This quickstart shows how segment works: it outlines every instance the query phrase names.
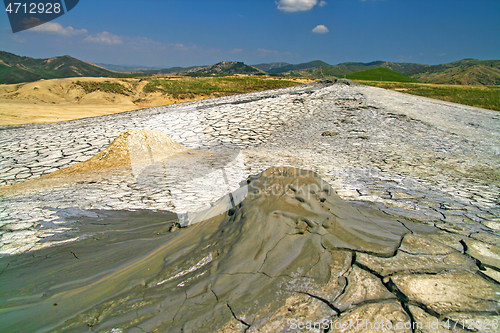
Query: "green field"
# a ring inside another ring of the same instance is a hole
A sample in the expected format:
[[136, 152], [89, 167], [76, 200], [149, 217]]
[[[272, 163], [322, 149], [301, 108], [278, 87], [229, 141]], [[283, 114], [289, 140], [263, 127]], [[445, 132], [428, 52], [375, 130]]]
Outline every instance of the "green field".
[[295, 86], [302, 83], [287, 80], [265, 79], [250, 77], [208, 77], [190, 78], [184, 77], [181, 79], [152, 79], [144, 88], [144, 92], [148, 93], [153, 92], [159, 92], [171, 94], [175, 97], [184, 94], [207, 94], [220, 93], [224, 95], [252, 92]]
[[367, 81], [356, 80], [357, 82], [368, 85], [402, 92], [461, 104], [484, 108], [494, 110], [500, 111], [500, 86], [465, 85], [445, 85], [435, 84], [413, 83], [391, 82]]
[[353, 80], [381, 81], [402, 82], [420, 82], [416, 80], [409, 77], [386, 68], [373, 68], [375, 69], [370, 69], [346, 75], [346, 78]]

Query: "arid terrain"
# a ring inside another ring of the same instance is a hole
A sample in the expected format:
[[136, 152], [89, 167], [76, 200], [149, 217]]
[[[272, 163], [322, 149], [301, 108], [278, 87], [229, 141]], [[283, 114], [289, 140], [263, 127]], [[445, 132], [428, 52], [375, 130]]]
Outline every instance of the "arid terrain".
[[[41, 80], [36, 82], [4, 85], [0, 85], [0, 126], [36, 123], [50, 123], [103, 115], [145, 108], [230, 95], [242, 92], [234, 92], [221, 89], [221, 91], [211, 92], [170, 94], [159, 91], [146, 92], [144, 89], [154, 78], [78, 78], [72, 78]], [[287, 79], [288, 85], [310, 82], [314, 81], [309, 79]], [[161, 78], [172, 81], [180, 80], [187, 81], [195, 79], [181, 77]], [[256, 87], [254, 91], [269, 89], [268, 85], [260, 88]], [[280, 81], [275, 78], [270, 81]]]
[[497, 111], [475, 108], [338, 80], [317, 82], [288, 88], [190, 102], [51, 124], [0, 127], [0, 326], [4, 331], [107, 332], [303, 332], [307, 322], [312, 323], [311, 332], [371, 332], [370, 325], [384, 325], [383, 332], [496, 332], [500, 317], [500, 116]]

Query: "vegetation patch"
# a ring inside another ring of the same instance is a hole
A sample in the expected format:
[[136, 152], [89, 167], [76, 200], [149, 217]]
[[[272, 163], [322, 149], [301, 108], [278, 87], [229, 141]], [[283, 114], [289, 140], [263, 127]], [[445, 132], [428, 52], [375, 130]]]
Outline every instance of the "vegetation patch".
[[114, 82], [104, 81], [106, 82], [86, 81], [78, 81], [74, 83], [83, 88], [86, 93], [91, 93], [97, 91], [127, 95], [127, 96], [133, 92], [121, 84]]
[[390, 82], [362, 81], [357, 81], [367, 85], [398, 91], [415, 95], [437, 99], [450, 102], [500, 111], [500, 86], [464, 85], [445, 85], [435, 84], [413, 83]]
[[217, 94], [226, 95], [253, 92], [288, 87], [302, 84], [297, 82], [285, 80], [265, 79], [250, 77], [200, 77], [196, 78], [170, 79], [155, 79], [148, 83], [144, 88], [144, 92], [148, 93], [155, 92], [160, 92], [164, 94], [169, 94], [176, 98], [186, 94]]
[[420, 82], [412, 78], [396, 72], [386, 68], [373, 68], [375, 69], [370, 69], [346, 75], [347, 79], [358, 80], [380, 81], [403, 82]]

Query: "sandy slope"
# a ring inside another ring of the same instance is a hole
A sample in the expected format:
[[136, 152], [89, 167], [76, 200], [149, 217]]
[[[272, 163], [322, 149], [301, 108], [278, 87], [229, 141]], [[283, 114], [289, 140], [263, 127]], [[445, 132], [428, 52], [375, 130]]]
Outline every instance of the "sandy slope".
[[[36, 123], [50, 123], [103, 115], [145, 108], [223, 96], [228, 95], [223, 93], [207, 94], [190, 94], [177, 98], [157, 92], [153, 93], [144, 93], [143, 88], [149, 81], [138, 79], [128, 78], [124, 79], [114, 78], [80, 78], [73, 78], [44, 80], [28, 83], [0, 85], [0, 126]], [[130, 91], [127, 95], [114, 93], [109, 93], [98, 91], [87, 94], [81, 86], [74, 84], [78, 81], [109, 82], [121, 84]]]
[[[93, 78], [68, 78], [64, 79], [42, 80], [35, 82], [0, 86], [0, 125], [15, 125], [31, 123], [41, 123], [56, 122], [103, 115], [162, 105], [173, 104], [187, 100], [175, 99], [160, 93], [143, 93], [142, 88], [148, 83], [139, 79]], [[78, 81], [116, 82], [131, 90], [129, 95], [102, 92], [98, 91], [87, 94], [82, 87], [74, 84]], [[201, 96], [190, 100], [205, 98], [211, 96]]]

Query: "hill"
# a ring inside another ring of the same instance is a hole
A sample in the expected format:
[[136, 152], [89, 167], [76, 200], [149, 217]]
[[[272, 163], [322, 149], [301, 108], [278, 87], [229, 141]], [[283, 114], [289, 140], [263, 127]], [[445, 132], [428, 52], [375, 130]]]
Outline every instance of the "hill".
[[420, 81], [425, 83], [446, 84], [475, 85], [500, 85], [500, 60], [491, 60], [485, 61], [474, 59], [464, 59], [459, 61], [438, 65], [428, 66], [408, 72], [407, 75]]
[[200, 67], [188, 70], [185, 74], [192, 76], [217, 75], [223, 75], [246, 74], [266, 74], [262, 70], [246, 64], [242, 62], [232, 61], [224, 61], [208, 66], [204, 67]]
[[404, 82], [419, 82], [412, 78], [396, 72], [392, 70], [385, 68], [372, 68], [374, 69], [369, 69], [354, 73], [346, 75], [348, 79], [356, 80], [379, 81]]
[[306, 69], [318, 68], [324, 66], [331, 66], [325, 62], [319, 60], [315, 60], [310, 62], [293, 65], [289, 65], [273, 68], [267, 71], [270, 74], [279, 74], [294, 71], [298, 71]]
[[100, 63], [96, 63], [97, 66], [107, 69], [112, 71], [125, 73], [136, 72], [153, 71], [161, 69], [157, 67], [136, 66], [131, 66], [117, 65]]
[[[385, 68], [412, 78], [421, 82], [438, 84], [471, 85], [500, 85], [500, 60], [491, 60], [485, 61], [474, 59], [465, 59], [459, 61], [437, 65], [429, 65], [414, 63], [400, 63], [380, 61], [376, 61], [368, 63], [356, 62], [348, 62], [330, 66], [330, 65], [285, 72], [286, 66], [273, 71], [283, 71], [280, 73], [296, 76], [301, 76], [309, 78], [321, 79], [339, 77], [347, 77], [351, 74], [370, 69]], [[399, 82], [417, 82], [415, 81], [396, 81]]]
[[192, 66], [190, 67], [175, 67], [160, 69], [144, 70], [139, 73], [146, 75], [182, 75], [186, 73], [188, 71], [193, 69], [200, 68], [200, 66]]
[[0, 83], [13, 83], [30, 82], [42, 79], [67, 78], [72, 77], [106, 77], [115, 76], [116, 73], [97, 66], [93, 64], [84, 62], [66, 55], [47, 59], [36, 59], [28, 57], [19, 56], [8, 52], [0, 51]]
[[346, 75], [369, 69], [382, 68], [387, 68], [399, 73], [404, 74], [410, 71], [428, 67], [427, 65], [412, 63], [399, 63], [378, 61], [368, 63], [356, 62], [351, 62], [341, 63], [337, 65], [319, 66], [321, 67], [302, 70], [295, 72], [295, 75], [304, 76], [304, 77], [321, 79], [337, 77], [345, 77]]
[[330, 72], [334, 75], [340, 77], [349, 74], [357, 72], [368, 69], [378, 68], [382, 67], [385, 62], [381, 61], [375, 61], [369, 63], [355, 62], [351, 62], [341, 63], [331, 67]]
[[259, 69], [265, 72], [270, 72], [268, 71], [273, 70], [287, 66], [291, 64], [284, 62], [275, 62], [271, 63], [265, 63], [254, 65], [252, 66]]

